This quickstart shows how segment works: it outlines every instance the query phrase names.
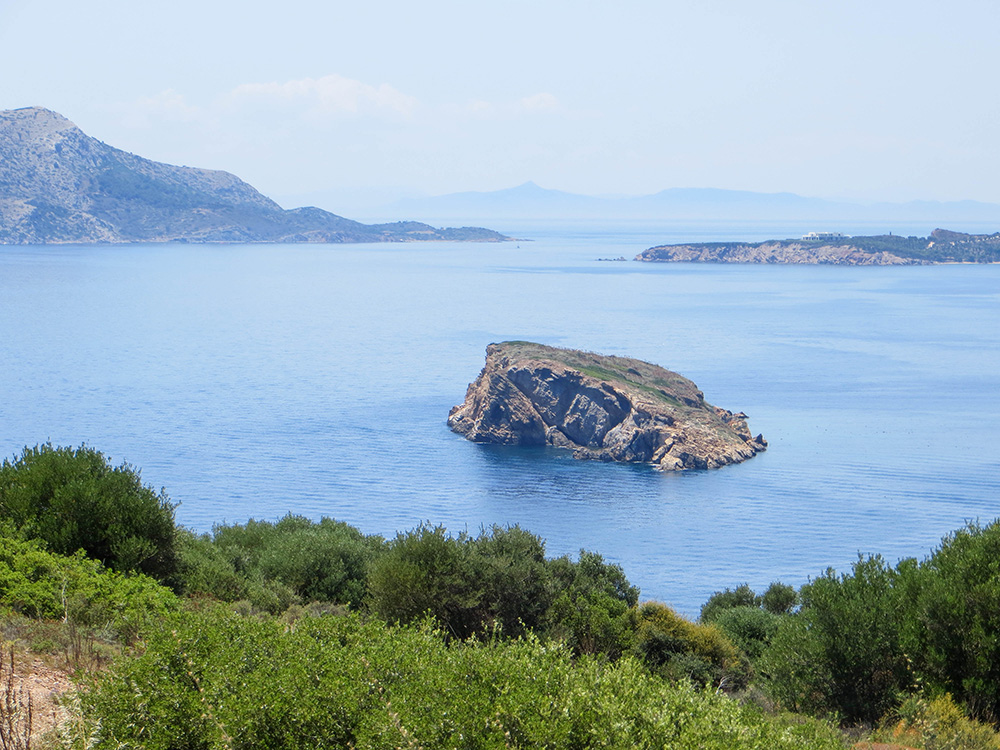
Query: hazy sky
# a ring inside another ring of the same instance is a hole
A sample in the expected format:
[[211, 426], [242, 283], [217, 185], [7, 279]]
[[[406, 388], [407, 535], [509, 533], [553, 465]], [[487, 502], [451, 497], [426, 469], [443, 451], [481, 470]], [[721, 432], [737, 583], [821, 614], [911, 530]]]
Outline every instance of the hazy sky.
[[972, 199], [1000, 202], [1000, 3], [995, 0], [659, 0], [496, 0], [492, 3], [383, 0], [257, 2], [82, 0], [42, 2], [0, 0], [0, 109], [37, 105], [55, 109], [104, 142], [160, 161], [230, 170], [271, 196], [383, 187], [428, 194], [505, 188], [531, 179], [546, 187], [591, 194], [644, 194], [671, 187], [715, 187], [862, 199]]

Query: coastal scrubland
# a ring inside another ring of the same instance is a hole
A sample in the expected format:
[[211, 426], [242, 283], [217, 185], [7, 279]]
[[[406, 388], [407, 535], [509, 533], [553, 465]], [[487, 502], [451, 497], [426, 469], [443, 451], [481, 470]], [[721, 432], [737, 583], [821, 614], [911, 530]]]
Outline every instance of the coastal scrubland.
[[[927, 749], [1000, 747], [994, 727], [1000, 716], [1000, 575], [1000, 523], [973, 524], [949, 534], [929, 557], [890, 564], [877, 555], [859, 557], [849, 572], [820, 571], [799, 589], [776, 581], [760, 593], [745, 584], [719, 588], [692, 621], [660, 603], [644, 601], [623, 570], [592, 550], [561, 557], [546, 556], [545, 541], [519, 526], [482, 528], [476, 535], [424, 524], [387, 540], [328, 517], [316, 521], [297, 516], [217, 526], [200, 535], [175, 525], [170, 497], [143, 484], [137, 468], [112, 465], [97, 449], [43, 445], [28, 449], [0, 465], [0, 621], [8, 655], [0, 672], [0, 748], [146, 748], [493, 747], [842, 748], [864, 741]], [[61, 692], [60, 707], [43, 705], [24, 689], [39, 664], [73, 674], [76, 689]]]

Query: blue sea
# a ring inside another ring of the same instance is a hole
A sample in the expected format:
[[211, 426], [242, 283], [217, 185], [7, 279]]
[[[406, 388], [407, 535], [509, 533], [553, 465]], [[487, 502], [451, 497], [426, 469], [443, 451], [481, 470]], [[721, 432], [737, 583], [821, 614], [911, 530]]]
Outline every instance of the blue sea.
[[[726, 223], [604, 225], [597, 221], [566, 227], [534, 222], [497, 227], [524, 240], [501, 244], [48, 246], [0, 248], [0, 455], [13, 458], [26, 444], [89, 445], [140, 468], [145, 482], [170, 494], [180, 523], [193, 529], [286, 515], [331, 516], [386, 538], [424, 522], [473, 533], [492, 524], [519, 524], [545, 538], [550, 556], [594, 550], [621, 566], [645, 598], [663, 601], [692, 616], [713, 591], [747, 582], [759, 590], [776, 580], [798, 585], [832, 567], [845, 572], [859, 554], [880, 553], [889, 561], [927, 555], [948, 531], [1000, 514], [1000, 266], [839, 267], [667, 264], [607, 261], [660, 243], [795, 236], [818, 227]], [[694, 379], [712, 404], [749, 414], [750, 429], [768, 439], [769, 451], [745, 463], [713, 471], [663, 475], [647, 467], [577, 461], [559, 450], [486, 447], [450, 433], [444, 420], [481, 369], [488, 342], [521, 339], [645, 359]], [[837, 228], [857, 233], [887, 230], [874, 227]]]

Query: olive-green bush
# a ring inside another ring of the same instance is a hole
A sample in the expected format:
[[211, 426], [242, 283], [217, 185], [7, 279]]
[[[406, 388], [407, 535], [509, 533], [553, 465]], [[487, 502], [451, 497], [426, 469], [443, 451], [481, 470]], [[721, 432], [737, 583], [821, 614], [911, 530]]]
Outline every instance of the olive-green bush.
[[354, 616], [298, 619], [292, 626], [277, 620], [240, 617], [213, 612], [176, 618], [146, 639], [143, 649], [119, 659], [83, 696], [84, 728], [94, 733], [94, 748], [141, 747], [150, 750], [223, 747], [309, 750], [350, 747], [380, 750], [399, 747], [492, 749], [509, 748], [645, 748], [723, 750], [831, 750], [845, 747], [838, 733], [824, 723], [779, 724], [723, 695], [661, 680], [628, 656], [615, 663], [574, 655], [564, 646], [543, 643], [536, 638], [458, 642], [424, 624], [397, 628]]
[[103, 568], [99, 562], [89, 559], [81, 553], [68, 557], [47, 552], [38, 540], [23, 540], [0, 534], [0, 608], [34, 618], [60, 620], [84, 626], [109, 627], [121, 637], [129, 639], [151, 622], [178, 608], [179, 601], [172, 591], [146, 576], [139, 574], [123, 574]]
[[409, 623], [431, 614], [446, 632], [459, 639], [487, 636], [497, 628], [509, 637], [532, 629], [566, 641], [579, 653], [604, 653], [615, 658], [631, 645], [629, 611], [638, 600], [638, 589], [630, 584], [619, 566], [607, 563], [599, 554], [582, 550], [576, 562], [567, 557], [545, 559], [543, 540], [516, 526], [486, 528], [476, 537], [463, 533], [453, 537], [442, 527], [423, 526], [398, 534], [374, 560], [368, 582], [371, 609], [388, 622]]
[[937, 693], [950, 693], [977, 718], [992, 722], [1000, 721], [1000, 571], [1000, 520], [986, 525], [971, 524], [945, 537], [939, 547], [919, 565], [912, 561], [903, 561], [898, 568], [898, 600], [905, 613], [900, 624], [901, 649], [911, 658], [915, 670], [927, 686]]
[[790, 708], [818, 714], [836, 714], [847, 723], [876, 722], [896, 705], [912, 684], [912, 677], [900, 643], [901, 623], [906, 614], [896, 586], [897, 573], [878, 556], [858, 559], [850, 574], [837, 575], [832, 569], [803, 586], [800, 592], [802, 611], [782, 622], [760, 661], [759, 668], [766, 676], [772, 694]]
[[255, 608], [274, 613], [281, 611], [294, 603], [321, 601], [360, 607], [367, 596], [368, 574], [373, 559], [383, 547], [382, 538], [375, 536], [366, 536], [348, 524], [325, 517], [316, 522], [300, 516], [290, 514], [275, 522], [250, 520], [244, 524], [216, 525], [211, 535], [197, 535], [182, 531], [179, 541], [180, 571], [178, 577], [183, 591], [188, 594], [209, 596], [222, 601], [248, 600]]
[[164, 582], [172, 581], [177, 569], [176, 535], [174, 508], [164, 492], [157, 493], [142, 483], [139, 471], [125, 463], [114, 468], [100, 451], [84, 446], [74, 448], [43, 445], [24, 449], [20, 457], [0, 463], [0, 520], [12, 525], [23, 537], [42, 539], [53, 552], [69, 556], [82, 549], [90, 557], [115, 570], [142, 572]]
[[648, 666], [670, 679], [686, 678], [697, 684], [718, 686], [727, 683], [743, 683], [746, 670], [735, 647], [716, 625], [690, 622], [662, 603], [648, 602], [639, 606], [636, 612], [635, 651]]

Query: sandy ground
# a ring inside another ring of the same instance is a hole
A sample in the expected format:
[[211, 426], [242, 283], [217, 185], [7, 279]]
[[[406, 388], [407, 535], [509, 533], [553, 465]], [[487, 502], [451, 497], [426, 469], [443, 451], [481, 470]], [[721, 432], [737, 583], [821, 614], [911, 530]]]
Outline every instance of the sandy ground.
[[[40, 659], [31, 655], [22, 655], [15, 661], [14, 685], [15, 695], [30, 695], [32, 710], [32, 738], [33, 742], [66, 719], [68, 715], [65, 709], [58, 705], [58, 699], [75, 688], [66, 672], [48, 665]], [[6, 680], [0, 685], [0, 689], [6, 688]], [[8, 673], [6, 668], [2, 675], [5, 679]]]

